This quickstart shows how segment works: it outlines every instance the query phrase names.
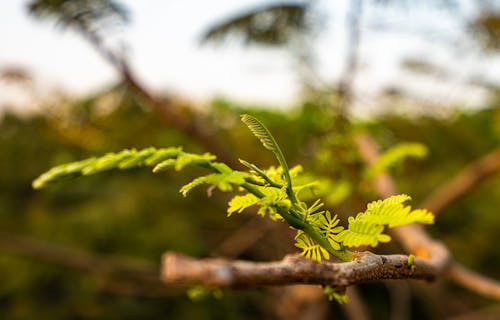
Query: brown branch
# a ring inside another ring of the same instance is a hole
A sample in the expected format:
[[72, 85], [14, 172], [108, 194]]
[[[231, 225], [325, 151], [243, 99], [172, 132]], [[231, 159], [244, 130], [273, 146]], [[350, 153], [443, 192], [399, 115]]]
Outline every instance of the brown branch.
[[347, 319], [356, 320], [370, 320], [370, 315], [368, 309], [357, 289], [355, 286], [347, 287], [346, 293], [349, 303], [340, 305]]
[[454, 281], [471, 290], [479, 293], [485, 296], [500, 300], [500, 282], [497, 281], [476, 273], [472, 271], [457, 263], [453, 263], [450, 267], [447, 273], [447, 276]]
[[102, 285], [107, 289], [112, 289], [109, 291], [124, 293], [128, 295], [141, 295], [152, 296], [165, 295], [166, 289], [159, 279], [159, 271], [157, 267], [149, 263], [135, 259], [104, 256], [72, 248], [51, 244], [41, 240], [6, 232], [0, 232], [0, 250], [17, 256], [21, 256], [41, 262], [51, 264], [89, 274], [102, 276], [111, 279]]
[[466, 167], [451, 179], [443, 184], [438, 188], [424, 200], [421, 206], [436, 214], [436, 213], [441, 211], [447, 206], [469, 192], [482, 181], [488, 177], [500, 171], [500, 147], [483, 156]]
[[277, 228], [280, 225], [275, 223], [269, 219], [264, 219], [260, 216], [253, 216], [250, 220], [227, 237], [212, 251], [212, 256], [223, 256], [227, 258], [235, 258], [258, 242], [267, 234], [272, 230]]
[[352, 262], [336, 263], [325, 262], [320, 263], [295, 255], [286, 256], [283, 260], [274, 262], [256, 262], [210, 258], [204, 259], [197, 259], [173, 252], [168, 252], [163, 257], [162, 262], [161, 279], [165, 284], [186, 285], [198, 284], [209, 287], [248, 288], [255, 287], [298, 284], [306, 284], [329, 285], [343, 290], [348, 286], [372, 280], [385, 279], [416, 279], [433, 280], [437, 273], [437, 269], [425, 260], [416, 257], [413, 268], [408, 265], [408, 256], [402, 255], [378, 255], [368, 252], [357, 253], [356, 257]]

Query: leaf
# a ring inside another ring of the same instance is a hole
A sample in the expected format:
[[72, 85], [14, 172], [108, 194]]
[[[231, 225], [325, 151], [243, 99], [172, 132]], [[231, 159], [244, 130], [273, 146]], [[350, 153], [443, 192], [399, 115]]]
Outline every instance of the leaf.
[[300, 230], [295, 238], [296, 241], [295, 246], [302, 249], [301, 255], [305, 256], [305, 257], [316, 261], [321, 262], [323, 256], [327, 261], [330, 257], [328, 251], [315, 242], [311, 238], [301, 231]]
[[332, 217], [330, 211], [325, 211], [311, 216], [311, 223], [320, 230], [322, 234], [326, 237], [333, 249], [337, 250], [341, 250], [340, 242], [338, 236], [338, 234], [344, 230], [343, 226], [338, 226], [340, 221], [336, 214]]
[[344, 293], [335, 291], [337, 290], [331, 287], [332, 286], [327, 285], [326, 287], [325, 285], [324, 291], [325, 295], [327, 295], [329, 301], [331, 301], [335, 300], [340, 304], [344, 304], [348, 302], [348, 296]]
[[152, 171], [154, 173], [156, 173], [167, 170], [175, 166], [177, 162], [177, 159], [167, 159], [165, 160], [164, 160], [155, 165], [155, 166]]
[[392, 196], [384, 200], [375, 201], [368, 204], [366, 212], [358, 214], [356, 219], [361, 220], [368, 220], [374, 223], [385, 225], [388, 225], [390, 228], [401, 225], [414, 223], [431, 224], [434, 222], [434, 218], [433, 214], [424, 209], [412, 210], [410, 206], [404, 207], [403, 202], [412, 199], [408, 196], [403, 194], [403, 195]]
[[243, 121], [251, 131], [261, 142], [265, 148], [276, 153], [279, 151], [279, 147], [274, 138], [266, 127], [256, 118], [246, 114], [241, 116], [242, 123]]
[[178, 171], [182, 170], [185, 167], [192, 164], [196, 164], [198, 165], [202, 164], [206, 164], [211, 161], [216, 159], [216, 157], [215, 156], [210, 154], [211, 153], [205, 153], [201, 155], [188, 153], [181, 153], [177, 158], [177, 160], [175, 164], [175, 170]]
[[118, 167], [122, 161], [135, 157], [136, 152], [135, 148], [130, 150], [124, 150], [118, 153], [109, 153], [104, 156], [99, 158], [94, 162], [92, 166], [88, 166], [82, 169], [82, 175], [91, 175], [96, 173], [113, 169]]
[[369, 203], [365, 212], [359, 213], [355, 217], [350, 217], [348, 229], [341, 232], [336, 238], [346, 246], [353, 246], [370, 245], [374, 247], [380, 242], [386, 242], [390, 241], [390, 236], [382, 233], [385, 226], [392, 227], [406, 224], [417, 223], [430, 224], [434, 222], [434, 217], [431, 213], [424, 209], [412, 210], [410, 206], [404, 207], [403, 203], [411, 199], [408, 195], [403, 194], [390, 197], [384, 200], [380, 200]]
[[119, 165], [118, 166], [119, 169], [127, 169], [135, 167], [144, 165], [145, 160], [147, 159], [154, 154], [155, 154], [156, 150], [155, 148], [147, 148], [136, 153], [132, 158], [128, 159], [125, 161], [121, 161]]
[[352, 217], [348, 217], [349, 225], [347, 230], [344, 230], [338, 234], [337, 239], [341, 242], [346, 246], [355, 247], [365, 245], [369, 245], [373, 247], [377, 246], [379, 242], [389, 242], [391, 238], [389, 235], [382, 234], [385, 226], [372, 223], [369, 221], [363, 221], [357, 220]]
[[[208, 153], [200, 155], [182, 152], [182, 148], [168, 148], [156, 149], [151, 147], [138, 151], [134, 149], [126, 149], [116, 153], [108, 153], [100, 157], [94, 157], [87, 159], [60, 165], [52, 168], [38, 177], [32, 184], [35, 189], [39, 189], [55, 182], [84, 175], [91, 175], [106, 171], [119, 169], [120, 170], [130, 169], [145, 166], [154, 166], [153, 172], [159, 172], [167, 169], [173, 167], [177, 170], [181, 170], [188, 165], [193, 164], [217, 168], [221, 171], [227, 170], [225, 165], [212, 162], [216, 157]], [[241, 182], [242, 177], [232, 177], [234, 183]]]
[[274, 153], [278, 161], [283, 169], [283, 173], [285, 177], [287, 185], [287, 191], [291, 201], [295, 203], [297, 202], [293, 190], [291, 178], [287, 163], [283, 154], [277, 143], [272, 135], [266, 127], [257, 119], [249, 115], [245, 114], [241, 116], [242, 123], [243, 121], [254, 135], [260, 140], [264, 147]]
[[182, 148], [180, 147], [170, 147], [172, 148], [168, 148], [157, 150], [155, 153], [145, 160], [145, 165], [150, 166], [154, 166], [163, 161], [168, 159], [175, 158], [182, 152]]
[[233, 185], [239, 186], [245, 183], [245, 179], [250, 175], [246, 172], [234, 171], [230, 171], [232, 172], [216, 173], [210, 174], [205, 176], [199, 177], [195, 179], [181, 188], [180, 191], [185, 197], [191, 189], [202, 184], [209, 184], [217, 186], [220, 190], [224, 192], [233, 190]]
[[402, 162], [407, 158], [411, 158], [420, 159], [424, 158], [428, 154], [428, 150], [426, 146], [420, 143], [400, 143], [396, 145], [391, 147], [383, 153], [380, 156], [374, 164], [373, 164], [366, 170], [365, 175], [368, 179], [370, 179]]
[[228, 212], [228, 216], [230, 216], [235, 212], [240, 213], [245, 209], [249, 207], [258, 203], [259, 199], [255, 195], [251, 194], [248, 194], [244, 195], [238, 195], [234, 197], [230, 200], [228, 204], [229, 206], [227, 212]]

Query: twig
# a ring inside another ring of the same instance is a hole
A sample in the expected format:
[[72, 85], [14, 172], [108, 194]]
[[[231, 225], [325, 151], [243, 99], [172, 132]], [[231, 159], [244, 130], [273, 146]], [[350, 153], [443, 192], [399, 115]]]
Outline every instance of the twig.
[[268, 219], [263, 219], [259, 216], [251, 217], [250, 220], [227, 237], [212, 251], [214, 256], [223, 256], [227, 258], [235, 258], [259, 241], [270, 231], [276, 228], [279, 224], [274, 223]]
[[5, 252], [19, 256], [30, 258], [40, 262], [47, 263], [89, 274], [102, 276], [112, 279], [104, 284], [105, 288], [115, 292], [125, 293], [128, 295], [160, 296], [165, 294], [165, 286], [160, 282], [158, 269], [153, 265], [146, 262], [123, 258], [102, 256], [76, 249], [52, 244], [36, 239], [6, 232], [0, 232], [0, 249]]
[[466, 167], [451, 179], [443, 184], [427, 197], [423, 202], [421, 206], [431, 211], [436, 214], [444, 209], [447, 206], [469, 192], [482, 181], [486, 178], [500, 171], [500, 147], [483, 156]]
[[348, 286], [372, 280], [385, 279], [416, 279], [433, 280], [436, 276], [438, 270], [424, 259], [416, 258], [412, 268], [408, 263], [408, 255], [377, 255], [370, 252], [364, 252], [358, 253], [353, 261], [341, 263], [324, 262], [320, 263], [295, 255], [286, 256], [283, 260], [272, 262], [254, 262], [238, 260], [230, 260], [211, 258], [197, 259], [173, 252], [167, 252], [163, 257], [162, 262], [161, 279], [165, 284], [188, 285], [195, 283], [208, 287], [247, 288], [267, 286], [298, 284], [307, 284], [328, 285], [343, 290]]
[[485, 296], [500, 300], [500, 282], [494, 280], [481, 275], [474, 272], [457, 263], [453, 263], [450, 267], [447, 273], [447, 276], [454, 281], [471, 290], [479, 293]]
[[129, 64], [123, 56], [106, 47], [102, 38], [95, 32], [84, 27], [77, 27], [77, 30], [92, 46], [120, 75], [125, 83], [150, 109], [158, 114], [169, 125], [186, 135], [193, 138], [203, 147], [217, 155], [220, 160], [234, 167], [239, 165], [234, 156], [231, 156], [230, 152], [216, 140], [210, 130], [205, 126], [201, 126], [191, 118], [181, 117], [177, 109], [160, 98], [151, 93], [138, 79], [132, 71]]
[[354, 320], [369, 320], [370, 316], [366, 305], [364, 302], [362, 297], [355, 286], [350, 286], [352, 287], [347, 288], [346, 293], [349, 299], [349, 303], [341, 305], [343, 311], [347, 319]]

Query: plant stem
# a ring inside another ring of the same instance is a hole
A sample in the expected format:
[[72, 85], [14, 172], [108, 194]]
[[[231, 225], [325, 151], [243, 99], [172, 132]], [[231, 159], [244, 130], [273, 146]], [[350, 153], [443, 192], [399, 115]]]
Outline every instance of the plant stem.
[[[282, 208], [277, 207], [277, 210], [281, 217], [292, 227], [296, 229], [304, 231], [308, 235], [317, 243], [329, 252], [329, 253], [343, 261], [350, 261], [354, 259], [354, 255], [352, 252], [345, 249], [339, 250], [335, 250], [330, 244], [327, 239], [310, 224], [299, 217], [290, 213], [289, 210]], [[249, 192], [259, 198], [263, 198], [265, 196], [256, 186], [246, 183], [241, 186]]]

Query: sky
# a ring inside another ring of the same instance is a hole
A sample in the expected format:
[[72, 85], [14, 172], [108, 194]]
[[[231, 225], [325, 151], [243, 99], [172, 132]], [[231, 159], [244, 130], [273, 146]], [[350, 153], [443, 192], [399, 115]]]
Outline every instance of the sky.
[[[159, 92], [173, 92], [194, 101], [206, 101], [216, 96], [223, 96], [240, 102], [281, 107], [295, 103], [300, 97], [300, 85], [293, 60], [288, 52], [282, 49], [244, 48], [236, 44], [220, 47], [201, 47], [198, 42], [203, 31], [213, 24], [234, 14], [271, 1], [255, 0], [222, 0], [202, 1], [198, 0], [146, 1], [121, 0], [131, 12], [132, 22], [117, 33], [126, 44], [127, 55], [133, 68], [148, 87]], [[481, 104], [485, 97], [485, 90], [470, 79], [494, 83], [500, 82], [500, 60], [495, 56], [485, 58], [480, 47], [464, 36], [464, 20], [455, 18], [461, 14], [466, 20], [478, 12], [472, 1], [462, 0], [458, 11], [418, 2], [408, 6], [365, 6], [362, 18], [361, 44], [359, 49], [361, 65], [355, 86], [359, 98], [357, 102], [366, 109], [378, 107], [374, 104], [376, 95], [388, 88], [394, 88], [430, 103], [459, 103], [466, 106]], [[38, 21], [27, 15], [25, 8], [27, 0], [0, 1], [0, 69], [11, 66], [21, 67], [31, 72], [35, 85], [31, 92], [13, 85], [0, 82], [0, 105], [18, 103], [29, 109], [26, 99], [56, 90], [82, 95], [111, 84], [118, 79], [113, 69], [76, 33], [55, 27], [53, 23]], [[312, 46], [315, 53], [315, 66], [319, 77], [331, 82], [337, 81], [344, 69], [347, 38], [345, 23], [348, 12], [348, 0], [319, 1], [321, 14], [327, 17]], [[422, 74], [411, 73], [401, 68], [402, 61], [410, 59], [420, 60], [439, 66], [442, 72], [438, 77]]]

